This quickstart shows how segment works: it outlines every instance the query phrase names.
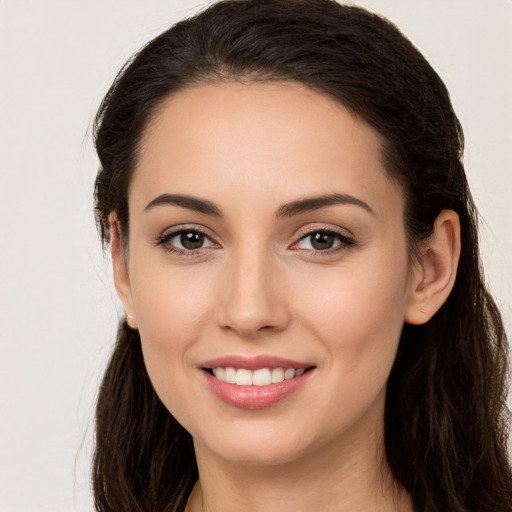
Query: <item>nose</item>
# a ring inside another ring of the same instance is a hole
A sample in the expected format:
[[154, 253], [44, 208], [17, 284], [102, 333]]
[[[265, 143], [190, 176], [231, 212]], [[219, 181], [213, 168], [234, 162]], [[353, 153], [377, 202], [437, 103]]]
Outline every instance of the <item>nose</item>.
[[265, 334], [279, 332], [287, 328], [290, 318], [282, 272], [276, 260], [264, 250], [258, 251], [245, 248], [235, 252], [225, 261], [225, 269], [223, 273], [218, 302], [218, 322], [222, 329], [237, 333], [240, 337], [252, 339]]

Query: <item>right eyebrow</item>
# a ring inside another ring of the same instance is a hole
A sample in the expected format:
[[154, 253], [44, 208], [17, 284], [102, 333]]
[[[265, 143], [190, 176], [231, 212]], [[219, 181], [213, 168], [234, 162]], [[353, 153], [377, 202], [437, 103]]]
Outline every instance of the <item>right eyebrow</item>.
[[218, 217], [222, 217], [221, 210], [213, 203], [207, 200], [202, 199], [187, 195], [175, 194], [162, 194], [151, 201], [145, 208], [146, 211], [159, 206], [172, 205], [196, 211], [201, 213]]

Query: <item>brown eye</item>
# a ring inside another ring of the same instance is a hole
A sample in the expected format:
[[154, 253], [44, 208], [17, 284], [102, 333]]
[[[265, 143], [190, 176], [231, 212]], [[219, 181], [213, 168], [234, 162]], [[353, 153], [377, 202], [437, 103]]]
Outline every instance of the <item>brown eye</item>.
[[321, 232], [310, 235], [310, 242], [312, 247], [317, 250], [325, 250], [329, 249], [333, 247], [336, 241], [335, 236], [329, 233]]
[[201, 233], [194, 231], [184, 231], [179, 235], [180, 239], [181, 246], [185, 249], [190, 250], [198, 249], [203, 247], [205, 240], [205, 236]]
[[189, 229], [185, 230], [178, 230], [162, 236], [157, 239], [157, 245], [163, 246], [167, 250], [170, 252], [185, 254], [203, 249], [215, 247], [216, 245], [210, 238], [199, 230]]
[[354, 245], [355, 241], [351, 238], [343, 234], [332, 231], [319, 231], [311, 232], [302, 237], [297, 243], [294, 248], [305, 250], [321, 252], [324, 251], [328, 251], [332, 249], [342, 248]]

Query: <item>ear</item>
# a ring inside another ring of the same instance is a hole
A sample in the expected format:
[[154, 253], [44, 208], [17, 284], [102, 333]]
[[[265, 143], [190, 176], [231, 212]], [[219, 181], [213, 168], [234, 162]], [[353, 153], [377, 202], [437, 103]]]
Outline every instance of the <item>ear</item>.
[[405, 321], [411, 324], [420, 325], [426, 323], [439, 309], [447, 299], [454, 285], [460, 253], [460, 226], [458, 214], [451, 210], [443, 210], [436, 219], [434, 226], [434, 232], [420, 249], [421, 254], [412, 271], [409, 295], [405, 313]]
[[133, 305], [130, 282], [126, 256], [126, 253], [123, 247], [123, 243], [120, 226], [114, 211], [109, 215], [109, 222], [111, 237], [111, 251], [113, 266], [113, 274], [116, 290], [119, 297], [124, 306], [127, 316], [127, 322], [129, 326], [134, 329], [138, 328], [136, 317]]

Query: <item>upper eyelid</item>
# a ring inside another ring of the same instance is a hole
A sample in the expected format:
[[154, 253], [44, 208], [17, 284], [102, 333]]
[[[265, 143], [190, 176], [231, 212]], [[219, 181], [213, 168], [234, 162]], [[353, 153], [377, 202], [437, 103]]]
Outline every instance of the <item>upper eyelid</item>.
[[179, 225], [177, 226], [169, 227], [162, 231], [161, 234], [157, 235], [157, 239], [166, 238], [170, 236], [174, 236], [183, 232], [197, 232], [213, 240], [215, 238], [206, 227], [195, 225]]
[[303, 230], [299, 230], [299, 232], [296, 236], [298, 241], [302, 239], [315, 233], [319, 233], [319, 232], [332, 234], [349, 239], [354, 240], [355, 238], [353, 234], [348, 230], [343, 228], [329, 227], [322, 227], [321, 226], [317, 227], [306, 228]]
[[[173, 238], [184, 232], [195, 232], [199, 233], [207, 238], [211, 242], [215, 245], [221, 246], [220, 245], [216, 238], [211, 235], [204, 229], [199, 228], [196, 226], [193, 227], [182, 226], [178, 227], [168, 228], [160, 234], [156, 236], [155, 240], [155, 244], [158, 246], [163, 245], [167, 243]], [[195, 249], [196, 251], [203, 248]], [[191, 252], [194, 250], [190, 250], [187, 252]]]

